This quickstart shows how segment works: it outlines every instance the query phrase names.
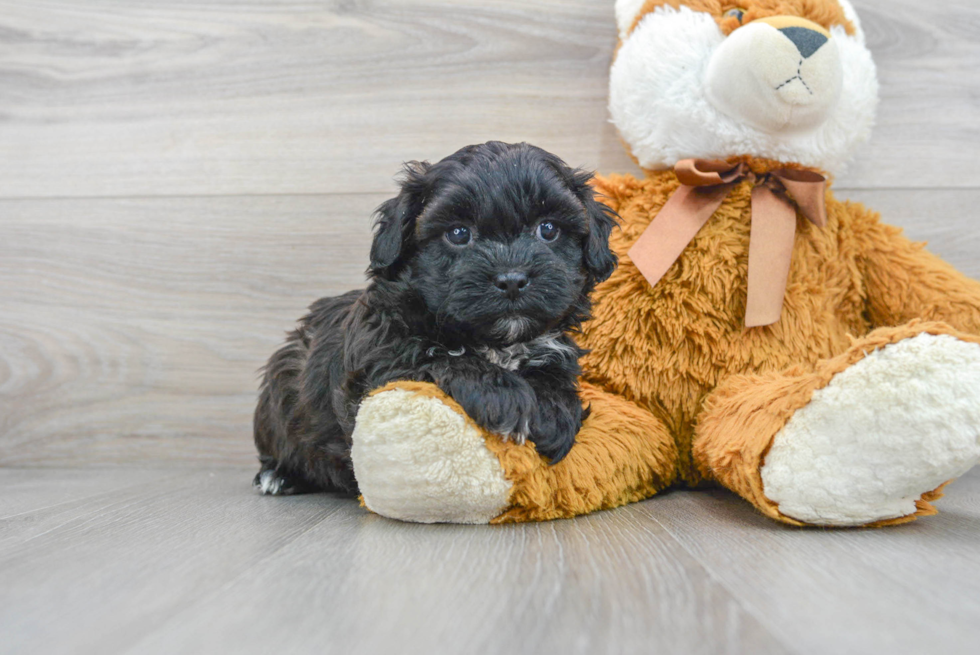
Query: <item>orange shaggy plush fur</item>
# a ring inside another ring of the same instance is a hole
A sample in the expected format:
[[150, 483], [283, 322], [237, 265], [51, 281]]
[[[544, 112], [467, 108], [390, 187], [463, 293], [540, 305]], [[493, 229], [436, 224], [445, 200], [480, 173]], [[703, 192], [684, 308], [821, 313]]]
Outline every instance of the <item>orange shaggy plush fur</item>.
[[[629, 176], [598, 179], [597, 187], [622, 217], [622, 230], [613, 236], [613, 246], [620, 258], [620, 268], [595, 292], [594, 320], [587, 325], [581, 342], [593, 351], [584, 359], [585, 378], [648, 409], [663, 422], [678, 443], [678, 476], [693, 486], [705, 479], [723, 479], [708, 462], [711, 453], [702, 446], [700, 462], [694, 458], [697, 422], [712, 391], [735, 375], [811, 371], [850, 348], [855, 338], [864, 337], [876, 328], [901, 325], [916, 318], [946, 322], [952, 329], [980, 335], [980, 284], [957, 273], [952, 267], [902, 236], [899, 230], [879, 223], [878, 215], [855, 203], [842, 203], [827, 193], [828, 224], [820, 229], [800, 215], [781, 321], [771, 326], [746, 329], [742, 322], [745, 308], [750, 222], [750, 182], [738, 185], [655, 288], [649, 286], [626, 253], [679, 184], [671, 170], [640, 180]], [[922, 332], [937, 328], [920, 326]]]
[[[596, 290], [594, 316], [579, 341], [592, 351], [584, 358], [583, 400], [593, 408], [569, 456], [553, 467], [536, 453], [532, 444], [518, 445], [485, 433], [488, 448], [497, 455], [512, 486], [509, 508], [492, 522], [555, 519], [615, 507], [649, 497], [671, 484], [722, 483], [771, 517], [797, 526], [803, 523], [783, 515], [763, 493], [759, 470], [774, 436], [811, 396], [836, 374], [878, 348], [921, 333], [948, 334], [980, 344], [980, 283], [963, 276], [859, 204], [839, 201], [827, 192], [828, 224], [820, 229], [799, 215], [791, 271], [780, 321], [772, 326], [749, 328], [743, 326], [750, 226], [750, 182], [740, 184], [654, 289], [638, 272], [626, 253], [679, 184], [672, 171], [664, 171], [640, 180], [627, 175], [597, 179], [597, 188], [622, 217], [622, 229], [613, 234], [612, 245], [621, 260], [617, 272]], [[941, 496], [940, 489], [924, 494], [915, 515], [884, 521], [880, 525], [904, 522], [936, 511], [928, 502]], [[456, 406], [433, 385], [396, 384], [440, 398]], [[752, 161], [752, 168], [762, 173], [775, 162]]]
[[[781, 433], [838, 376], [888, 348], [932, 334], [974, 352], [980, 341], [980, 285], [879, 220], [878, 214], [858, 204], [839, 200], [826, 188], [826, 225], [821, 228], [798, 212], [789, 273], [779, 321], [763, 327], [745, 327], [753, 180], [740, 181], [654, 287], [646, 280], [629, 256], [630, 250], [680, 185], [674, 170], [648, 170], [644, 179], [628, 176], [596, 177], [596, 189], [621, 217], [621, 229], [614, 232], [610, 244], [621, 262], [612, 277], [595, 289], [593, 319], [585, 325], [579, 343], [590, 351], [583, 359], [582, 397], [592, 408], [568, 457], [553, 466], [540, 457], [531, 443], [518, 445], [484, 432], [482, 436], [510, 485], [505, 506], [491, 523], [569, 517], [650, 497], [670, 485], [723, 484], [771, 518], [793, 525], [808, 525], [808, 519], [786, 516], [764, 490], [763, 471]], [[837, 0], [647, 0], [632, 21], [632, 31], [644, 15], [663, 5], [710, 13], [725, 34], [753, 20], [781, 15], [805, 18], [839, 35], [856, 31]], [[969, 468], [968, 457], [965, 465], [948, 466], [908, 495], [904, 511], [817, 517], [817, 525], [891, 525], [936, 512], [930, 502], [941, 496], [942, 480]], [[741, 155], [724, 158], [731, 164], [744, 162], [758, 176], [797, 164]], [[972, 441], [979, 412], [976, 389], [955, 390], [969, 407], [961, 424]], [[434, 386], [397, 382], [394, 386], [439, 399], [460, 415], [460, 408]], [[917, 395], [915, 373], [892, 379], [890, 370], [879, 381], [911, 384], [899, 404]], [[893, 468], [902, 471], [928, 465], [927, 457], [914, 453]], [[878, 447], [888, 450], [890, 434], [884, 429], [870, 452], [862, 453], [874, 467]], [[978, 357], [959, 372], [976, 381]], [[860, 496], [862, 484], [831, 482], [836, 488], [852, 486]], [[921, 431], [942, 432], [942, 418]], [[887, 415], [895, 405], [880, 404], [873, 411]], [[736, 7], [744, 11], [741, 21], [725, 13]], [[833, 456], [849, 450], [838, 445], [828, 449]], [[427, 513], [424, 520], [442, 520]]]
[[[809, 0], [647, 0], [633, 22], [632, 30], [643, 16], [658, 7], [665, 6], [676, 9], [682, 6], [712, 15], [719, 24], [724, 34], [729, 34], [741, 25], [758, 19], [779, 16], [794, 16], [804, 18], [828, 29], [836, 25], [843, 26], [848, 34], [854, 34], [854, 26], [847, 18], [838, 4]], [[741, 20], [725, 13], [738, 8], [744, 12]]]

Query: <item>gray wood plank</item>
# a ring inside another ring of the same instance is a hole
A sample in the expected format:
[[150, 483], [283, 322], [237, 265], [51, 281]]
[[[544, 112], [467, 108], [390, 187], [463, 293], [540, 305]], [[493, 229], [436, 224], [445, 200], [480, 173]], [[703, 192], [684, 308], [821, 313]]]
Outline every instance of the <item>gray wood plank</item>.
[[[902, 527], [878, 530], [810, 530], [782, 527], [754, 511], [749, 505], [722, 491], [676, 492], [644, 502], [639, 506], [664, 527], [773, 633], [803, 653], [975, 653], [980, 637], [980, 532], [978, 493], [980, 469], [975, 469], [949, 489], [949, 498], [939, 501], [940, 514]], [[960, 489], [968, 492], [956, 502]]]
[[107, 472], [79, 469], [65, 469], [53, 471], [30, 469], [0, 468], [0, 520], [111, 492], [118, 492], [129, 487], [145, 484], [174, 474], [165, 470], [123, 469]]
[[[268, 193], [389, 192], [394, 165], [406, 159], [441, 158], [464, 144], [491, 139], [528, 140], [558, 153], [571, 163], [610, 172], [635, 170], [606, 119], [607, 77], [615, 40], [612, 0], [517, 1], [433, 0], [322, 3], [219, 0], [163, 0], [152, 5], [93, 2], [7, 0], [0, 2], [0, 30], [5, 60], [0, 72], [0, 197], [195, 195]], [[980, 6], [969, 0], [924, 5], [916, 0], [857, 0], [880, 71], [883, 98], [876, 133], [842, 182], [859, 187], [901, 187], [911, 179], [920, 187], [976, 187], [980, 178], [980, 129], [975, 121], [980, 74]]]
[[[975, 649], [980, 601], [980, 469], [951, 484], [939, 516], [887, 530], [796, 530], [773, 523], [730, 494], [715, 490], [674, 492], [624, 508], [567, 521], [511, 526], [430, 526], [398, 523], [369, 514], [354, 502], [321, 495], [287, 498], [262, 498], [249, 489], [250, 470], [172, 471], [169, 478], [0, 521], [0, 622], [5, 652], [147, 653], [374, 652], [439, 653], [624, 653], [647, 652], [734, 653], [972, 653]], [[60, 480], [64, 470], [35, 470], [38, 479]], [[120, 473], [90, 470], [93, 477]]]
[[[0, 522], [0, 621], [4, 653], [118, 653], [199, 597], [208, 595], [250, 569], [335, 512], [356, 509], [356, 501], [334, 499], [324, 495], [281, 499], [261, 498], [250, 489], [251, 470], [184, 472], [124, 493], [109, 493], [67, 506], [55, 507]], [[55, 477], [61, 472], [39, 472]]]
[[841, 183], [856, 187], [883, 188], [975, 187], [980, 179], [980, 126], [976, 119], [980, 106], [980, 4], [972, 0], [959, 0], [923, 3], [916, 0], [853, 0], [866, 32], [867, 42], [876, 61], [881, 91], [877, 123], [870, 143], [861, 150]]
[[976, 279], [980, 279], [980, 224], [977, 219], [980, 209], [980, 191], [973, 189], [879, 189], [841, 189], [835, 192], [839, 198], [857, 201], [880, 213], [884, 222], [903, 228], [907, 236], [914, 241], [925, 241], [929, 250], [945, 259], [964, 273]]
[[250, 421], [258, 380], [257, 371], [313, 299], [363, 286], [370, 238], [370, 213], [384, 195], [241, 198], [0, 202], [5, 234], [0, 243], [0, 458], [1, 465], [72, 466], [131, 461], [248, 465], [254, 461]]
[[[0, 2], [0, 23], [9, 49], [0, 79], [0, 197], [344, 192], [389, 191], [395, 165], [407, 159], [440, 158], [468, 143], [494, 139], [537, 142], [579, 165], [597, 166], [606, 138], [606, 73], [614, 39], [612, 0], [557, 2], [443, 0], [311, 3], [165, 0], [151, 6], [121, 5], [105, 0], [82, 4], [61, 0], [38, 5], [33, 2]], [[618, 144], [610, 152], [615, 160], [630, 165]]]
[[957, 480], [947, 487], [944, 498], [938, 501], [937, 505], [945, 514], [956, 515], [964, 515], [973, 519], [980, 519], [980, 469], [975, 469], [968, 474]]
[[355, 653], [636, 653], [640, 652], [729, 653], [792, 652], [776, 641], [660, 527], [632, 507], [569, 521], [511, 526], [428, 526], [399, 523], [375, 516], [330, 517], [227, 587], [186, 608], [129, 650], [133, 653], [318, 652]]

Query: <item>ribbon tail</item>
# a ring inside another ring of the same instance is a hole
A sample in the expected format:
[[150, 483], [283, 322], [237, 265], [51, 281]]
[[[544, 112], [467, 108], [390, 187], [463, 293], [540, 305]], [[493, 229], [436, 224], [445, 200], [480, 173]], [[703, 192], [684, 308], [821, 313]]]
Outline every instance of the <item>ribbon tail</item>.
[[767, 185], [759, 185], [752, 190], [752, 211], [748, 271], [748, 289], [745, 320], [746, 327], [755, 327], [769, 325], [779, 321], [791, 263], [796, 227], [796, 211], [793, 205], [777, 196]]
[[670, 268], [704, 225], [721, 205], [732, 185], [717, 186], [710, 189], [702, 189], [681, 185], [663, 206], [653, 221], [629, 250], [628, 255], [637, 268], [651, 285], [655, 286]]
[[826, 196], [826, 178], [818, 173], [812, 171], [788, 169], [774, 172], [774, 175], [793, 199], [802, 214], [815, 225], [822, 228], [826, 226], [827, 216], [825, 200]]

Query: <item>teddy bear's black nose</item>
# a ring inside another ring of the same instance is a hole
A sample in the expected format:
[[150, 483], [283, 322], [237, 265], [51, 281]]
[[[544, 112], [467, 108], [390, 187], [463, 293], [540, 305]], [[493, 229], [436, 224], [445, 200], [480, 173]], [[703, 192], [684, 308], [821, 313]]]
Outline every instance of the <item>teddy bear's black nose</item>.
[[817, 31], [804, 27], [786, 27], [778, 30], [793, 42], [804, 59], [808, 58], [818, 50], [828, 41], [827, 37]]
[[509, 299], [516, 299], [529, 283], [529, 277], [522, 271], [513, 270], [508, 272], [499, 274], [494, 279], [494, 286], [500, 291], [506, 294]]

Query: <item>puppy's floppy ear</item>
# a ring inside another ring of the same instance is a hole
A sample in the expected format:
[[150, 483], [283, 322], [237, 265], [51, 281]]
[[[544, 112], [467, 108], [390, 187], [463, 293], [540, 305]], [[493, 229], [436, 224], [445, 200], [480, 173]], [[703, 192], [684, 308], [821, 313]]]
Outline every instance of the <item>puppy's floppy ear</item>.
[[619, 216], [613, 209], [595, 198], [596, 194], [589, 181], [593, 178], [591, 173], [583, 173], [583, 202], [589, 222], [590, 232], [585, 243], [583, 260], [593, 285], [608, 279], [616, 268], [618, 261], [616, 256], [609, 247], [609, 238], [612, 230], [617, 224]]
[[375, 233], [371, 248], [369, 273], [373, 276], [390, 277], [397, 269], [399, 264], [411, 251], [414, 246], [414, 233], [416, 221], [424, 206], [429, 188], [427, 174], [431, 166], [428, 162], [411, 161], [404, 165], [400, 194], [384, 203], [376, 209]]
[[588, 275], [587, 286], [590, 290], [594, 285], [607, 279], [615, 269], [618, 262], [616, 255], [609, 248], [609, 235], [618, 222], [618, 214], [611, 208], [596, 199], [596, 193], [590, 182], [595, 174], [581, 169], [571, 169], [557, 158], [552, 164], [565, 183], [581, 202], [584, 206], [589, 229], [589, 233], [583, 245], [583, 263]]

